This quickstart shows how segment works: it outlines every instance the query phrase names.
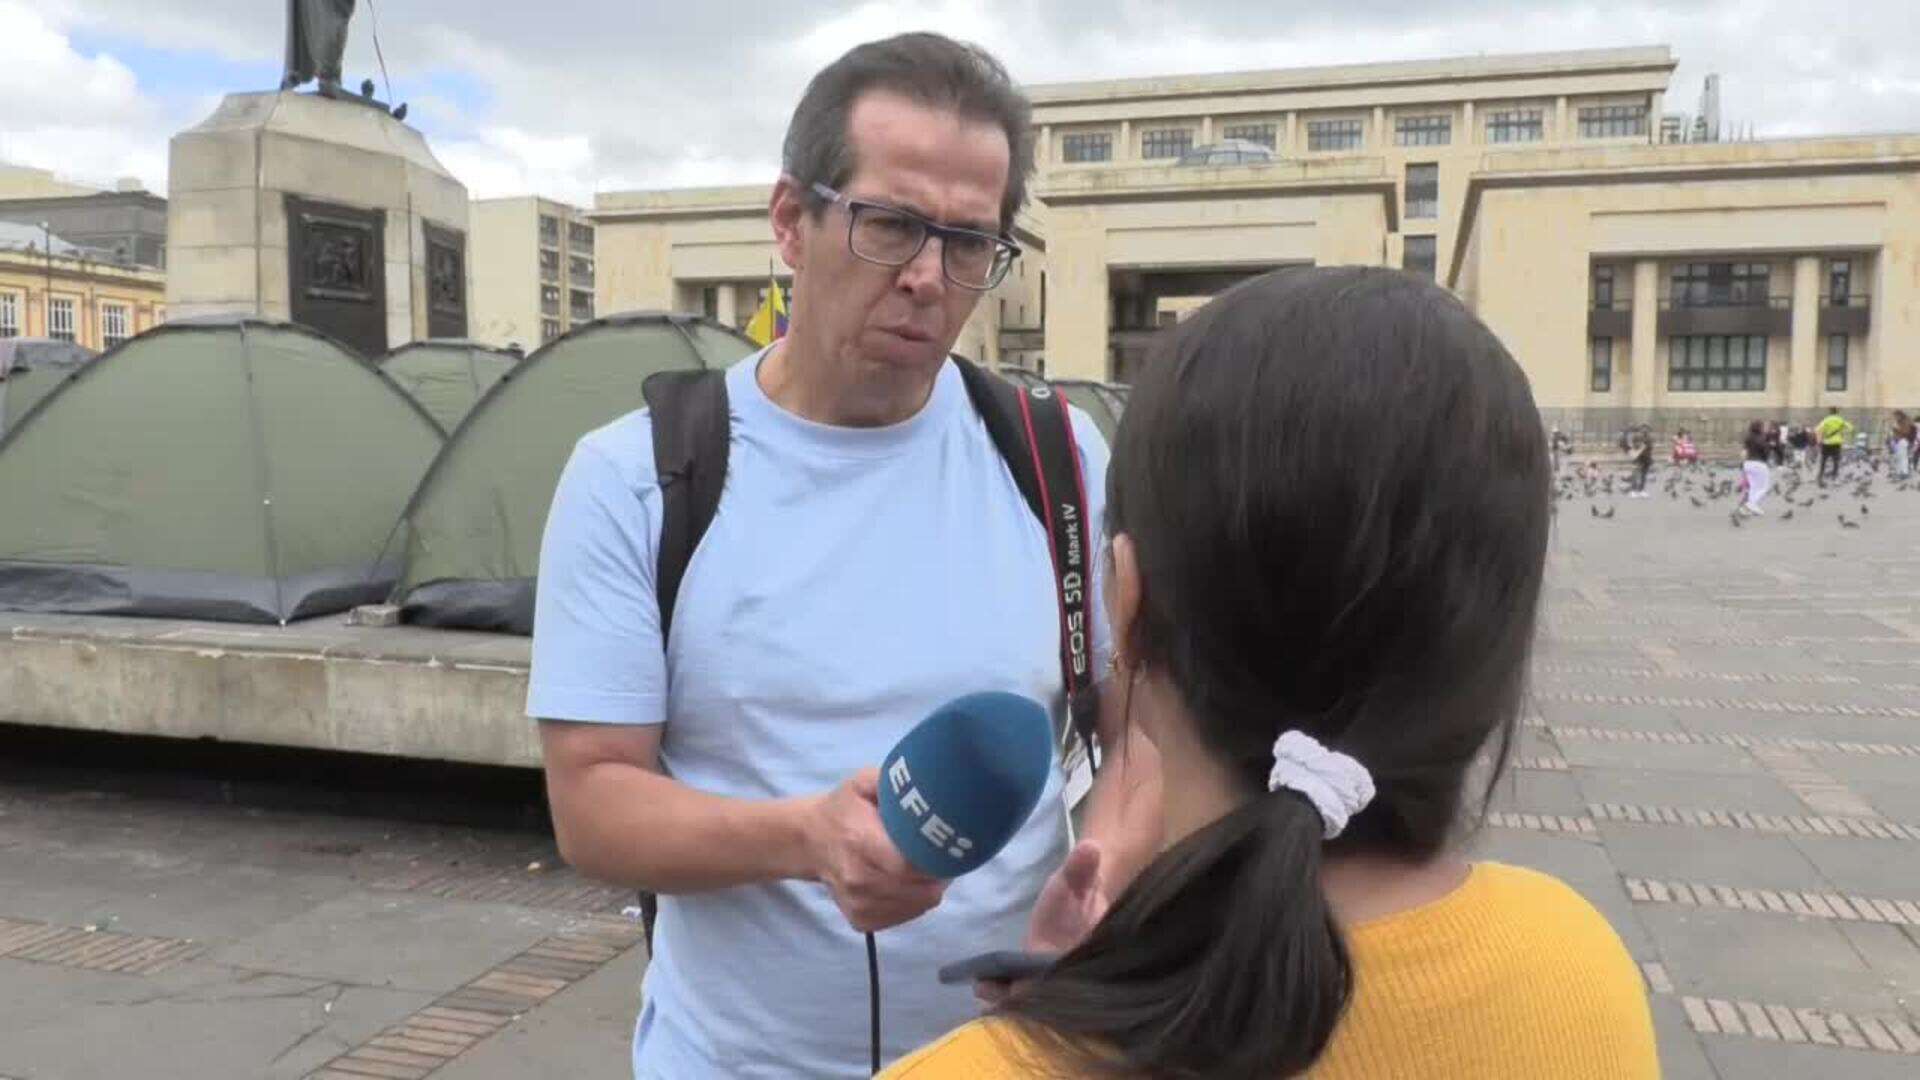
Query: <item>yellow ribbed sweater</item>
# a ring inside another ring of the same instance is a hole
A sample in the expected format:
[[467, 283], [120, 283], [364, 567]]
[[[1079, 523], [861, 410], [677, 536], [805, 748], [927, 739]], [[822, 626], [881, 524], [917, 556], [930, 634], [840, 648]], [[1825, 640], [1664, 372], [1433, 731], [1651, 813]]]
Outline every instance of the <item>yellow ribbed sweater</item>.
[[[1347, 938], [1355, 968], [1356, 991], [1326, 1053], [1308, 1074], [1320, 1080], [1541, 1080], [1636, 1080], [1660, 1076], [1651, 1018], [1638, 970], [1610, 925], [1583, 897], [1555, 878], [1530, 870], [1493, 863], [1477, 863], [1462, 886], [1435, 902], [1349, 928]], [[1026, 1041], [1003, 1021], [972, 1023], [899, 1062], [881, 1075], [888, 1080], [1009, 1080], [1036, 1075]]]

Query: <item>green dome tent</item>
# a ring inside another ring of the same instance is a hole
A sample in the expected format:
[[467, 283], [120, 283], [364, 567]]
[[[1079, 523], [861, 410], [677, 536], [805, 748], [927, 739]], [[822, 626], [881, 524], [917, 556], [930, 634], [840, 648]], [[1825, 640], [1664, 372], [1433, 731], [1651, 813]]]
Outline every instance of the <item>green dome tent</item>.
[[1062, 380], [1054, 383], [1055, 387], [1075, 406], [1086, 412], [1111, 446], [1121, 417], [1125, 409], [1127, 388], [1085, 380]]
[[403, 547], [406, 567], [393, 595], [405, 621], [433, 626], [530, 633], [539, 547], [553, 493], [574, 443], [584, 434], [642, 406], [641, 384], [648, 375], [663, 370], [726, 367], [755, 349], [748, 339], [708, 319], [678, 314], [634, 313], [607, 317], [581, 326], [535, 352], [494, 385], [468, 414], [434, 462], [407, 507], [393, 547]]
[[383, 539], [444, 438], [430, 417], [377, 368], [328, 339], [303, 327], [254, 319], [176, 321], [147, 332], [84, 367], [0, 440], [0, 610], [193, 618], [241, 622], [284, 622], [381, 600], [397, 575], [398, 565], [376, 566]]
[[482, 395], [520, 360], [517, 355], [466, 340], [436, 339], [411, 343], [393, 351], [380, 362], [381, 369], [412, 396], [446, 431], [453, 431]]
[[76, 343], [50, 338], [0, 338], [0, 437], [16, 425], [34, 405], [95, 357], [94, 351]]

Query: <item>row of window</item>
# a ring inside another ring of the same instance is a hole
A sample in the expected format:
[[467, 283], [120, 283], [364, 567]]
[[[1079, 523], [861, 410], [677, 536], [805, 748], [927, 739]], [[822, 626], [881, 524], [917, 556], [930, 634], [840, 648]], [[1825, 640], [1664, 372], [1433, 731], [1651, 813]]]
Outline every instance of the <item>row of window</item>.
[[[132, 308], [130, 304], [102, 300], [99, 309], [102, 348], [113, 348], [132, 336]], [[77, 300], [71, 297], [53, 297], [50, 304], [47, 336], [69, 342], [77, 340]], [[23, 331], [23, 318], [20, 293], [0, 292], [0, 338], [19, 337]]]
[[[1650, 109], [1645, 103], [1580, 107], [1576, 113], [1580, 138], [1596, 139], [1646, 136]], [[1542, 142], [1545, 137], [1545, 109], [1536, 107], [1489, 110], [1485, 115], [1486, 141], [1493, 144]], [[1307, 121], [1307, 151], [1334, 152], [1357, 150], [1364, 146], [1364, 124], [1358, 117]], [[1449, 114], [1396, 116], [1394, 130], [1396, 146], [1443, 146], [1451, 144], [1453, 119]], [[1109, 132], [1071, 132], [1062, 136], [1062, 159], [1068, 163], [1113, 161], [1113, 135]], [[1194, 136], [1192, 127], [1146, 129], [1142, 134], [1141, 151], [1143, 159], [1176, 158], [1192, 147]], [[1273, 123], [1224, 124], [1222, 139], [1241, 139], [1277, 150], [1278, 125]]]
[[[1766, 306], [1787, 300], [1771, 296], [1772, 267], [1766, 262], [1696, 262], [1676, 264], [1670, 270], [1669, 307]], [[1828, 259], [1825, 302], [1844, 307], [1855, 301], [1852, 286], [1852, 258]], [[1592, 268], [1592, 306], [1598, 311], [1616, 307], [1616, 267], [1602, 264]], [[1416, 170], [1430, 167], [1408, 165], [1406, 217], [1421, 216], [1415, 213]], [[1421, 174], [1421, 193], [1427, 191], [1425, 174]]]
[[[592, 251], [595, 237], [594, 226], [576, 222], [569, 222], [567, 231], [570, 246], [576, 250]], [[542, 214], [538, 222], [539, 238], [543, 246], [558, 247], [560, 239], [560, 218]]]
[[[1668, 387], [1669, 392], [1758, 392], [1766, 390], [1768, 362], [1768, 338], [1760, 335], [1688, 335], [1669, 338]], [[1825, 382], [1827, 391], [1838, 392], [1848, 390], [1850, 338], [1842, 333], [1827, 338]], [[1589, 381], [1591, 391], [1603, 394], [1612, 390], [1614, 339], [1609, 337], [1590, 338]]]

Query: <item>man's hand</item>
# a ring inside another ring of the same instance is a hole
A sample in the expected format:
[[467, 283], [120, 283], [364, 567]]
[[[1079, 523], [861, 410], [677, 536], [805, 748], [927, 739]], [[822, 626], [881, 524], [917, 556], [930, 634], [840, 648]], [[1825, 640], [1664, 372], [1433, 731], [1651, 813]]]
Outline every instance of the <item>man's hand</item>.
[[836, 903], [856, 931], [873, 932], [908, 922], [938, 905], [949, 882], [920, 873], [905, 860], [886, 833], [877, 810], [879, 771], [867, 767], [818, 800], [809, 808], [806, 832], [815, 877], [827, 886]]

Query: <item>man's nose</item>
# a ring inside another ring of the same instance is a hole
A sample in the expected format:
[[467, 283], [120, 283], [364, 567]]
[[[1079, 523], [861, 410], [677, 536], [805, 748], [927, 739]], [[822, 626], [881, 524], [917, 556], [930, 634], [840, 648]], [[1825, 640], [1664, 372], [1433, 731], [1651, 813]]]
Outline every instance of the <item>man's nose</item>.
[[943, 268], [944, 241], [940, 237], [931, 235], [914, 258], [899, 268], [898, 281], [901, 288], [920, 301], [934, 301], [943, 295], [947, 285]]

